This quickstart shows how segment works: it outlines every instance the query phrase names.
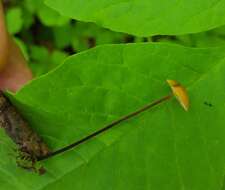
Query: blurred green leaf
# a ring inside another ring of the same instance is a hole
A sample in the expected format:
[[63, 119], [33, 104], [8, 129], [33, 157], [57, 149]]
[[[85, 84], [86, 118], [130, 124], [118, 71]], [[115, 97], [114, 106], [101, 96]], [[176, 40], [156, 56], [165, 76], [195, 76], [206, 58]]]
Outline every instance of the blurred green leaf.
[[73, 48], [78, 52], [85, 50], [96, 45], [110, 44], [119, 43], [123, 42], [125, 35], [121, 33], [112, 32], [112, 31], [105, 29], [95, 25], [96, 24], [90, 23], [76, 22], [75, 26], [73, 27], [72, 44]]
[[43, 6], [43, 0], [23, 0], [23, 3], [27, 10], [28, 10], [32, 13], [34, 14], [35, 13]]
[[212, 31], [218, 35], [221, 35], [225, 36], [225, 26], [220, 27], [216, 28]]
[[176, 37], [185, 45], [189, 45], [195, 47], [207, 47], [220, 46], [225, 45], [225, 38], [223, 39], [222, 39], [215, 34], [214, 34], [210, 32], [206, 32], [197, 34], [194, 35], [190, 35], [186, 37], [189, 38], [189, 41], [188, 43], [186, 39], [185, 41], [185, 37], [180, 36]]
[[69, 55], [62, 51], [56, 50], [52, 52], [51, 55], [51, 62], [49, 70], [50, 70], [56, 67], [62, 63], [66, 58], [66, 57]]
[[[223, 26], [224, 27], [219, 27], [209, 31], [195, 34], [184, 35], [178, 36], [175, 37], [177, 41], [175, 42], [186, 46], [199, 47], [210, 47], [221, 46], [225, 45], [225, 27]], [[172, 42], [171, 40], [170, 42]]]
[[38, 10], [37, 14], [39, 17], [42, 23], [47, 26], [61, 26], [69, 22], [69, 19], [66, 17], [62, 17], [64, 16], [59, 15], [59, 13], [49, 8], [43, 4], [43, 6]]
[[31, 46], [30, 49], [30, 62], [29, 64], [32, 70], [32, 71], [36, 77], [41, 75], [47, 72], [48, 70], [48, 64], [50, 59], [49, 57], [49, 53], [47, 49], [47, 48], [39, 46]]
[[54, 51], [50, 53], [48, 49], [44, 47], [40, 46], [31, 46], [30, 51], [30, 66], [35, 76], [37, 77], [44, 74], [53, 69], [62, 63], [64, 59], [68, 56], [65, 52], [58, 50], [54, 50]]
[[47, 59], [49, 55], [48, 52], [47, 48], [39, 46], [31, 46], [30, 51], [31, 49], [30, 55], [32, 59], [33, 60], [38, 61], [42, 61], [46, 60], [46, 57]]
[[44, 4], [43, 0], [25, 0], [23, 4], [24, 4], [24, 6], [29, 12], [33, 14], [37, 14], [37, 15], [43, 24], [47, 26], [60, 26], [66, 24], [64, 23], [68, 23], [69, 19], [63, 16], [61, 16], [55, 11], [51, 9]]
[[180, 35], [175, 36], [165, 35], [160, 35], [151, 37], [151, 41], [152, 40], [155, 42], [160, 42], [175, 43], [180, 44], [185, 46], [196, 47], [213, 47], [224, 46], [225, 44], [225, 27], [223, 26], [222, 26], [209, 31], [194, 34]]
[[10, 34], [15, 34], [21, 31], [23, 24], [22, 11], [20, 7], [14, 7], [10, 9], [9, 9], [6, 14], [6, 21], [8, 30]]
[[73, 28], [70, 24], [66, 24], [66, 25], [56, 27], [56, 25], [53, 29], [54, 39], [55, 46], [58, 48], [65, 48], [67, 46], [71, 45], [71, 44], [73, 37]]
[[29, 29], [32, 25], [33, 23], [34, 25], [34, 15], [28, 11], [24, 9], [23, 10], [23, 21], [24, 21], [23, 25], [25, 29]]

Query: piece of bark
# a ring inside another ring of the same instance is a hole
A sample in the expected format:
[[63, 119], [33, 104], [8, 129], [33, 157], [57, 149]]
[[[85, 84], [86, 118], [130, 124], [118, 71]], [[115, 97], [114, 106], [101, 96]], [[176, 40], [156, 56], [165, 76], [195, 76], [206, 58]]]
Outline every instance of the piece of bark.
[[7, 135], [17, 144], [19, 151], [25, 153], [30, 156], [30, 158], [37, 160], [42, 157], [45, 156], [50, 153], [48, 146], [44, 143], [40, 137], [30, 128], [28, 124], [19, 113], [17, 110], [4, 95], [0, 90], [0, 127], [4, 129]]

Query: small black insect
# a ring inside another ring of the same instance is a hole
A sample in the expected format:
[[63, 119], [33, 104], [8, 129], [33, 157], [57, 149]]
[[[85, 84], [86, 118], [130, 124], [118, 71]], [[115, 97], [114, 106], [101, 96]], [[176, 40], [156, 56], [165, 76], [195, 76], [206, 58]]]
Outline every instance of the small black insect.
[[214, 106], [210, 103], [205, 101], [204, 104], [205, 105], [209, 107], [213, 107]]

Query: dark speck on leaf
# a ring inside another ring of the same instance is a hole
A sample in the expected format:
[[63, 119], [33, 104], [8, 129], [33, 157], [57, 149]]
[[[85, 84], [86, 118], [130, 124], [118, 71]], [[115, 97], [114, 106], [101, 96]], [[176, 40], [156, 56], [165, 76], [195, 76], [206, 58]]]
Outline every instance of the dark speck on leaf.
[[205, 105], [209, 107], [213, 107], [214, 106], [210, 103], [205, 101], [204, 104]]

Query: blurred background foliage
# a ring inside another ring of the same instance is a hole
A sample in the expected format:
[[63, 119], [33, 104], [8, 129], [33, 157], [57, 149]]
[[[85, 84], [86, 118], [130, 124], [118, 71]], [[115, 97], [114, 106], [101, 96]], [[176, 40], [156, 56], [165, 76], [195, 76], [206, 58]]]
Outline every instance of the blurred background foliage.
[[35, 76], [41, 75], [51, 70], [61, 63], [69, 55], [77, 53], [96, 46], [96, 45], [124, 43], [145, 42], [151, 41], [154, 42], [163, 42], [176, 43], [187, 46], [196, 47], [207, 47], [225, 45], [225, 27], [217, 28], [213, 30], [201, 33], [177, 36], [162, 36], [162, 35], [147, 37], [137, 37], [126, 34], [119, 33], [108, 30], [95, 25], [95, 24], [76, 21], [62, 16], [53, 10], [47, 7], [43, 2], [43, 0], [3, 0], [6, 14], [7, 27], [10, 33], [14, 36], [15, 40], [22, 50]]

